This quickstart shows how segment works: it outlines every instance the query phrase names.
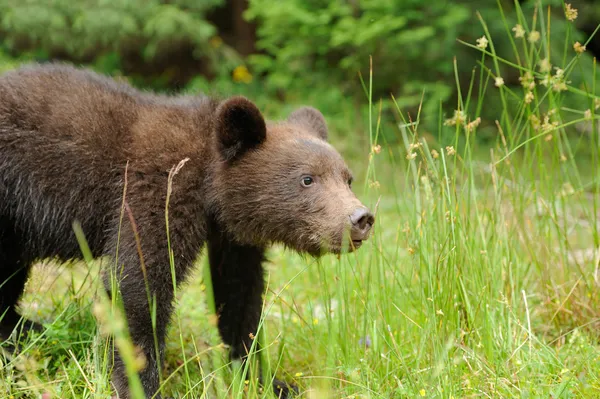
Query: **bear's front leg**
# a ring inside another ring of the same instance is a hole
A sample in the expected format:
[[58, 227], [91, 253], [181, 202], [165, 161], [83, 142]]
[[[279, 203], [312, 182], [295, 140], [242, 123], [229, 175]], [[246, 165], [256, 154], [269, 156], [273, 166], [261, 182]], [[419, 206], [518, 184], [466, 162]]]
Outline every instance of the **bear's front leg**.
[[[173, 290], [168, 261], [167, 257], [158, 257], [165, 262], [156, 263], [157, 254], [144, 254], [144, 272], [135, 247], [121, 244], [118, 264], [123, 268], [112, 268], [117, 273], [107, 274], [105, 280], [105, 285], [109, 294], [113, 295], [114, 283], [111, 279], [115, 278], [121, 296], [127, 322], [129, 334], [133, 344], [144, 355], [145, 367], [138, 373], [147, 398], [160, 398], [160, 395], [153, 396], [158, 391], [160, 382], [159, 373], [162, 364], [166, 331], [172, 312]], [[124, 362], [115, 347], [112, 380], [116, 391], [120, 399], [126, 399], [130, 397], [129, 386]], [[166, 254], [167, 249], [162, 247]]]
[[[215, 305], [218, 316], [218, 328], [223, 341], [231, 347], [231, 358], [245, 360], [253, 342], [253, 338], [257, 332], [262, 310], [262, 295], [264, 291], [264, 278], [263, 274], [264, 248], [237, 244], [232, 240], [213, 222], [210, 227], [208, 241], [208, 251]], [[297, 393], [297, 388], [280, 381], [274, 379], [273, 388], [278, 398], [290, 398], [292, 392]]]
[[[175, 226], [171, 231], [171, 245], [175, 258], [175, 279], [172, 278], [168, 243], [164, 218], [160, 219], [159, 212], [147, 216], [140, 214], [133, 225], [128, 219], [124, 220], [119, 236], [115, 236], [105, 251], [113, 265], [105, 276], [105, 286], [110, 295], [117, 286], [122, 299], [129, 332], [133, 344], [145, 356], [145, 368], [138, 373], [147, 398], [160, 399], [159, 389], [166, 334], [173, 308], [174, 291], [173, 282], [183, 281], [199, 247], [188, 242], [193, 238], [198, 242], [193, 234], [183, 235], [187, 231], [191, 231], [185, 223]], [[125, 366], [116, 349], [112, 378], [115, 389], [121, 399], [130, 397], [129, 386]], [[119, 254], [115, 263], [115, 254]]]

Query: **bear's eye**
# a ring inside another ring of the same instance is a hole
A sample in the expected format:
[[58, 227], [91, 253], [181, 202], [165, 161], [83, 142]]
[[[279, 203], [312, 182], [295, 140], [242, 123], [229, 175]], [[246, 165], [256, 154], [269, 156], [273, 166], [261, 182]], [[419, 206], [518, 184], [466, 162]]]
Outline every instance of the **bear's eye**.
[[348, 186], [351, 187], [352, 187], [353, 178], [349, 178], [347, 184], [348, 182]]
[[310, 176], [303, 176], [301, 180], [301, 182], [302, 186], [306, 187], [310, 186], [314, 183], [314, 179]]

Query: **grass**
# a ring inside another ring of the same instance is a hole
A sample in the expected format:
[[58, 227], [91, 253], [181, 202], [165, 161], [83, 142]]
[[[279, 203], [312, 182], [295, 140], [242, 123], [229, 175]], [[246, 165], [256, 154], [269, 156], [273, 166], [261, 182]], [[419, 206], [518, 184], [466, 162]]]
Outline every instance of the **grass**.
[[[401, 145], [379, 140], [390, 126], [380, 123], [379, 104], [369, 101], [369, 151], [363, 158], [351, 161], [365, 183], [357, 190], [366, 204], [378, 210], [374, 237], [356, 253], [339, 257], [327, 256], [317, 261], [274, 247], [270, 252], [261, 336], [270, 368], [280, 378], [298, 383], [307, 398], [379, 398], [402, 397], [451, 398], [589, 398], [600, 397], [600, 309], [598, 293], [600, 258], [600, 136], [581, 132], [574, 127], [596, 122], [595, 109], [599, 102], [594, 83], [557, 91], [539, 84], [546, 78], [568, 82], [569, 72], [581, 66], [581, 57], [574, 53], [567, 35], [562, 56], [564, 79], [554, 71], [540, 72], [540, 65], [548, 53], [550, 21], [540, 4], [534, 16], [518, 15], [527, 34], [537, 28], [542, 38], [534, 43], [515, 37], [510, 25], [505, 28], [515, 54], [497, 54], [482, 19], [482, 29], [489, 43], [486, 49], [468, 43], [483, 56], [470, 82], [457, 82], [458, 87], [470, 87], [466, 93], [459, 93], [456, 118], [444, 119], [440, 110], [438, 138], [450, 137], [450, 146], [419, 131], [419, 121], [432, 115], [409, 115], [397, 108], [398, 123], [393, 127]], [[25, 313], [48, 321], [48, 330], [19, 357], [2, 361], [0, 388], [9, 398], [34, 397], [48, 391], [54, 398], [106, 398], [110, 393], [105, 340], [93, 316], [94, 294], [98, 287], [96, 266], [73, 265], [66, 274], [55, 268], [39, 267], [23, 301]], [[216, 332], [204, 257], [197, 274], [178, 293], [178, 304], [168, 338], [165, 392], [181, 398], [204, 398], [271, 397], [270, 390], [263, 392], [254, 380], [246, 381], [245, 370], [228, 367], [226, 353]], [[506, 65], [536, 83], [533, 89], [493, 85]], [[490, 95], [502, 98], [497, 120], [473, 124]], [[487, 124], [496, 130], [497, 142], [483, 146], [477, 139], [477, 130]], [[577, 95], [590, 105], [584, 109], [572, 109], [567, 95]], [[534, 96], [530, 103], [523, 101], [529, 90]]]

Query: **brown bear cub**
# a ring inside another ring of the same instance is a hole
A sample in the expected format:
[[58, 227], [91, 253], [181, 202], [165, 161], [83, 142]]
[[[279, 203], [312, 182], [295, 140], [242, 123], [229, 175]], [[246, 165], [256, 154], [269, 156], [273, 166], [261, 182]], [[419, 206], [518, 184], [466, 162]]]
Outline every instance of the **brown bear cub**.
[[[92, 72], [63, 65], [29, 65], [0, 76], [0, 340], [8, 339], [22, 319], [15, 309], [33, 261], [52, 257], [64, 261], [82, 257], [72, 226], [78, 221], [94, 257], [107, 257], [108, 270], [116, 274], [132, 340], [144, 352], [147, 365], [139, 374], [148, 398], [158, 392], [160, 368], [166, 330], [173, 307], [173, 286], [169, 242], [178, 284], [185, 280], [204, 243], [208, 249], [220, 334], [231, 349], [231, 357], [243, 359], [252, 343], [250, 335], [256, 332], [261, 313], [264, 253], [268, 245], [279, 242], [294, 250], [316, 256], [329, 252], [338, 253], [355, 249], [367, 238], [375, 218], [351, 191], [352, 176], [338, 152], [326, 142], [328, 131], [322, 113], [308, 106], [295, 111], [283, 122], [267, 122], [254, 104], [241, 96], [219, 101], [204, 97], [173, 97], [146, 93]], [[125, 366], [115, 352], [113, 383], [120, 398], [129, 398]], [[291, 396], [289, 387], [277, 382], [275, 388], [277, 395]], [[40, 328], [34, 322], [24, 321], [24, 328]], [[151, 321], [150, 301], [154, 302], [155, 322]], [[111, 294], [110, 278], [106, 277], [106, 290]]]

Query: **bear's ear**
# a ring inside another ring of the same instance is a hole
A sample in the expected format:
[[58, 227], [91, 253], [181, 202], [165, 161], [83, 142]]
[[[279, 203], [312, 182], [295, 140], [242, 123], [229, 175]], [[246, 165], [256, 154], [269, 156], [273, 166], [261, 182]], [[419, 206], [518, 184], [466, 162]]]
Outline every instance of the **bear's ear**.
[[328, 128], [324, 117], [321, 112], [314, 108], [306, 106], [298, 109], [290, 114], [288, 118], [288, 122], [303, 126], [323, 140], [327, 142], [328, 136]]
[[260, 145], [266, 138], [266, 123], [261, 113], [253, 103], [244, 97], [236, 96], [224, 101], [217, 107], [216, 114], [216, 132], [218, 149], [222, 156], [226, 161], [230, 161], [242, 155], [247, 151]]

